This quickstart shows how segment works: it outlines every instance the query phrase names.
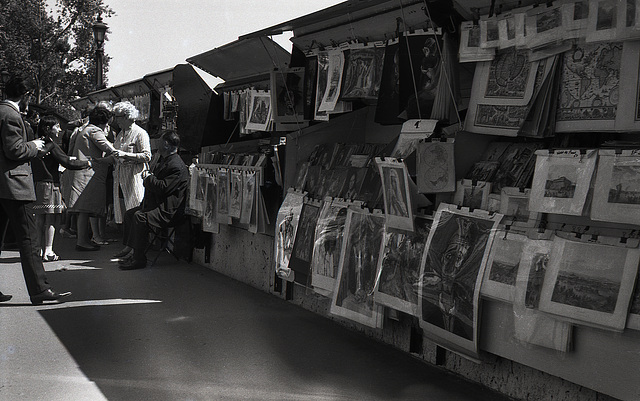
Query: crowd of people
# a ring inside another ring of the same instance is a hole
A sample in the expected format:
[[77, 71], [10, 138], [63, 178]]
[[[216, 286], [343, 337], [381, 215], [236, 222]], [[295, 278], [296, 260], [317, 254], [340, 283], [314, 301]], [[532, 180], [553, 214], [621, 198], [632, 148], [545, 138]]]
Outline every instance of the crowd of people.
[[[122, 270], [145, 268], [149, 233], [166, 228], [182, 218], [189, 177], [188, 169], [178, 154], [181, 139], [175, 131], [164, 131], [157, 154], [152, 155], [149, 133], [135, 123], [140, 113], [131, 102], [121, 101], [112, 106], [107, 102], [100, 102], [86, 112], [79, 124], [63, 139], [60, 123], [53, 115], [39, 116], [28, 107], [31, 95], [29, 81], [16, 75], [5, 85], [4, 92], [6, 99], [0, 103], [0, 246], [7, 227], [12, 230], [19, 253], [24, 277], [31, 302], [35, 305], [51, 301], [60, 302], [72, 293], [54, 291], [47, 280], [44, 263], [61, 259], [53, 250], [56, 226], [63, 235], [76, 238], [76, 251], [98, 251], [108, 243], [105, 232], [107, 214], [123, 229], [123, 247], [114, 257]], [[13, 296], [0, 292], [0, 302], [9, 301]]]

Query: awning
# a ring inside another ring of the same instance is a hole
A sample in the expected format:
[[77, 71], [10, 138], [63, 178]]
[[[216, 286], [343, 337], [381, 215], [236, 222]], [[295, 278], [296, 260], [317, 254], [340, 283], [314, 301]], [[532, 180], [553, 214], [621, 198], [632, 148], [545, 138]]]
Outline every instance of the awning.
[[263, 74], [268, 73], [275, 68], [286, 68], [290, 60], [290, 53], [284, 49], [277, 43], [266, 37], [256, 37], [248, 39], [238, 40], [195, 56], [190, 57], [186, 61], [214, 76], [227, 81], [236, 81]]
[[143, 79], [146, 83], [157, 91], [160, 92], [165, 88], [172, 85], [173, 79], [173, 73], [174, 67], [166, 70], [153, 73], [145, 75]]

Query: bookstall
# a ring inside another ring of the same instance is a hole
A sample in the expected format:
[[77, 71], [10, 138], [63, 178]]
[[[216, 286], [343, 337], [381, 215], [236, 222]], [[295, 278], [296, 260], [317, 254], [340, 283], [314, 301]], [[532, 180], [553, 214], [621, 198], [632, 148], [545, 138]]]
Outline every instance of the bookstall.
[[[204, 150], [197, 168], [208, 173], [192, 175], [192, 189], [205, 202], [202, 220], [216, 222], [210, 248], [197, 252], [196, 261], [347, 325], [432, 363], [521, 399], [596, 400], [605, 395], [626, 400], [640, 399], [637, 369], [640, 365], [640, 205], [640, 142], [636, 137], [640, 122], [640, 2], [616, 0], [536, 2], [377, 0], [366, 2], [351, 1], [241, 37], [240, 41], [266, 40], [266, 36], [292, 30], [294, 48], [289, 64], [263, 75], [255, 85], [225, 83], [224, 114], [238, 123], [237, 131], [261, 141], [280, 196], [274, 214], [266, 213], [265, 231], [251, 227], [253, 211], [243, 218], [241, 201], [231, 217], [229, 203], [220, 211], [233, 186], [248, 185], [250, 191], [269, 175], [257, 163], [260, 153], [222, 148]], [[251, 211], [262, 208], [254, 192]], [[263, 197], [266, 212], [274, 198]], [[289, 110], [278, 115], [278, 103]], [[189, 203], [198, 208], [195, 195]]]

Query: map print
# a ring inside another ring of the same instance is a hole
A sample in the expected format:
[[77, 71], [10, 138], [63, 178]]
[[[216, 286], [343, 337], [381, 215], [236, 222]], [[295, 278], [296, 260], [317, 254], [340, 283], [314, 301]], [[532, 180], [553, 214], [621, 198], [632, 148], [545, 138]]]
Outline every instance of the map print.
[[530, 85], [529, 81], [531, 64], [528, 59], [527, 53], [523, 51], [517, 51], [513, 50], [497, 54], [495, 58], [490, 64], [488, 81], [485, 95], [486, 99], [495, 97], [521, 99], [525, 98], [526, 89]]
[[573, 50], [565, 53], [561, 82], [560, 101], [557, 116], [557, 121], [600, 120], [615, 120], [619, 95], [620, 74], [622, 50], [622, 42], [602, 43], [591, 45], [578, 46]]

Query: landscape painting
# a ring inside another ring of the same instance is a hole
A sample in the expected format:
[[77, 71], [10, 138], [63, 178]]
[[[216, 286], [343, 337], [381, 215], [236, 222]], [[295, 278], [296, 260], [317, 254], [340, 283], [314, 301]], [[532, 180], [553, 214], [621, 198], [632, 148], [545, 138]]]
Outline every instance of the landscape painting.
[[624, 150], [618, 154], [612, 149], [600, 149], [598, 166], [593, 193], [593, 199], [590, 213], [591, 219], [595, 220], [629, 224], [640, 224], [640, 177], [640, 161], [638, 157], [639, 150]]

